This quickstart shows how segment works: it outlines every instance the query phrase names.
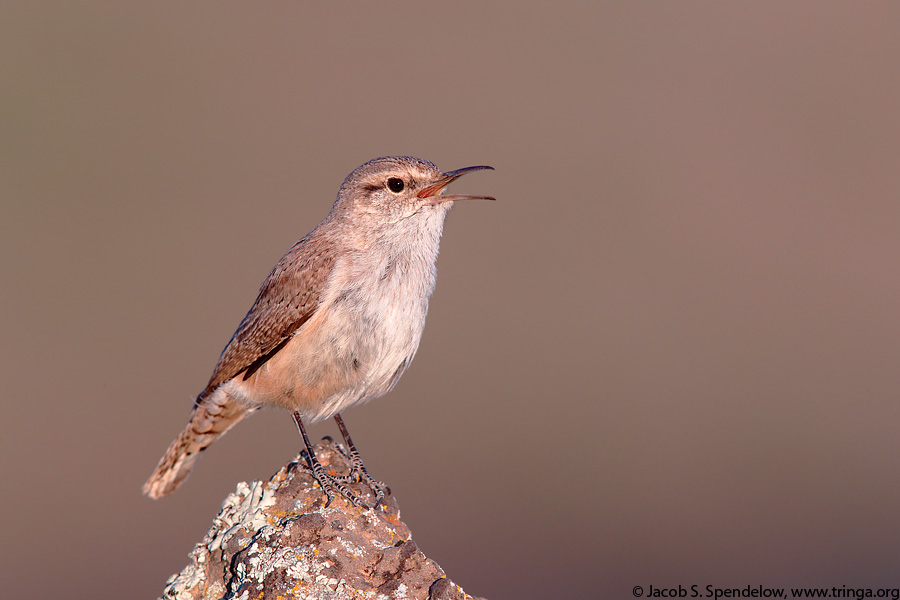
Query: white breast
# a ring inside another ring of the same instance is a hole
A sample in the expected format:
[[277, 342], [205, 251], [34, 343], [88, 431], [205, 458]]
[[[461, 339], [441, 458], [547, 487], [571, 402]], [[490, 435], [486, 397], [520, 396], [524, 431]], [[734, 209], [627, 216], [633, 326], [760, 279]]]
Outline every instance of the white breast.
[[409, 365], [418, 347], [424, 327], [429, 299], [436, 283], [436, 261], [445, 211], [434, 211], [421, 220], [408, 219], [397, 227], [415, 227], [415, 231], [394, 232], [389, 240], [410, 240], [407, 244], [376, 242], [364, 251], [348, 252], [340, 258], [334, 271], [335, 276], [328, 286], [328, 296], [320, 307], [327, 315], [322, 324], [320, 346], [323, 350], [316, 357], [321, 364], [344, 374], [346, 384], [342, 389], [326, 398], [308, 418], [315, 420], [327, 418], [354, 404], [383, 395], [392, 388]]

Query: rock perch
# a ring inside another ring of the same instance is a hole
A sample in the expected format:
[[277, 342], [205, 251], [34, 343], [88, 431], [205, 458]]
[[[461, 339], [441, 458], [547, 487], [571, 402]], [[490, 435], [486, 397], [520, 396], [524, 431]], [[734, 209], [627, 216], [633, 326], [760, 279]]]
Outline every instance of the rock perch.
[[[246, 600], [331, 599], [440, 599], [467, 600], [473, 598], [448, 579], [441, 568], [418, 549], [407, 526], [400, 520], [396, 499], [388, 493], [383, 506], [376, 510], [356, 508], [339, 496], [328, 508], [323, 508], [325, 496], [300, 456], [265, 482], [239, 483], [235, 492], [226, 498], [208, 533], [190, 554], [190, 564], [168, 580], [162, 598], [169, 600], [202, 600], [223, 599]], [[326, 470], [341, 475], [348, 473], [347, 460], [342, 447], [327, 438], [315, 446], [317, 456]], [[353, 485], [362, 501], [371, 506], [375, 503], [374, 494], [364, 485]]]

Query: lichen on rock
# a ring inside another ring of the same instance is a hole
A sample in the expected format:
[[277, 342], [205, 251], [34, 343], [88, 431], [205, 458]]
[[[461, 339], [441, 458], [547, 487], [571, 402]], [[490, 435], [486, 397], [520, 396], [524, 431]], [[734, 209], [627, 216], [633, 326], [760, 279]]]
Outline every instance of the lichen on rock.
[[[190, 554], [190, 564], [168, 580], [162, 599], [171, 600], [204, 600], [223, 599], [246, 600], [331, 599], [444, 599], [462, 600], [472, 598], [448, 579], [441, 568], [418, 549], [409, 530], [401, 520], [396, 499], [388, 493], [382, 506], [376, 509], [356, 508], [339, 495], [328, 508], [324, 507], [325, 497], [302, 457], [298, 457], [265, 482], [239, 483], [235, 492], [226, 498], [208, 533]], [[327, 438], [315, 447], [317, 457], [327, 470], [340, 474], [348, 473], [347, 460], [343, 447]], [[353, 485], [354, 490], [367, 505], [375, 505], [375, 495], [364, 485]]]

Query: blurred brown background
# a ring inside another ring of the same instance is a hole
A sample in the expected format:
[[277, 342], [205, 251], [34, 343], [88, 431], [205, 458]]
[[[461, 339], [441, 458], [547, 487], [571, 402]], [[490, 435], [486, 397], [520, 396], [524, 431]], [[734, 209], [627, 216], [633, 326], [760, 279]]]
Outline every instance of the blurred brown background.
[[[411, 3], [5, 3], [0, 11], [0, 217], [3, 413], [0, 441], [3, 597], [154, 598], [206, 531], [222, 500], [240, 480], [268, 477], [300, 449], [290, 416], [276, 410], [253, 416], [212, 447], [180, 492], [158, 503], [140, 496], [140, 486], [185, 420], [193, 399], [274, 261], [326, 215], [345, 174], [373, 156], [412, 153], [448, 169], [488, 163], [498, 170], [466, 177], [454, 190], [496, 195], [498, 202], [459, 205], [448, 218], [428, 326], [415, 363], [392, 394], [344, 415], [373, 475], [390, 483], [420, 547], [469, 592], [493, 598], [629, 598], [632, 586], [897, 586], [900, 545], [900, 283], [897, 260], [900, 249], [900, 11], [895, 3]], [[337, 433], [330, 422], [313, 428], [313, 437]]]

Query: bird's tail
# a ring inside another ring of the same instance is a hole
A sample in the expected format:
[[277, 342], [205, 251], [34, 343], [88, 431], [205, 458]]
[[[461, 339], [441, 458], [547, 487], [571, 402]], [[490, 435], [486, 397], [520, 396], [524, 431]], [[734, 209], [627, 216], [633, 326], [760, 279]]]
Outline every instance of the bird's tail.
[[165, 496], [176, 490], [187, 477], [200, 452], [251, 412], [253, 408], [234, 399], [221, 391], [197, 402], [186, 427], [171, 444], [157, 466], [154, 472], [144, 485], [143, 493], [152, 498], [157, 499]]

